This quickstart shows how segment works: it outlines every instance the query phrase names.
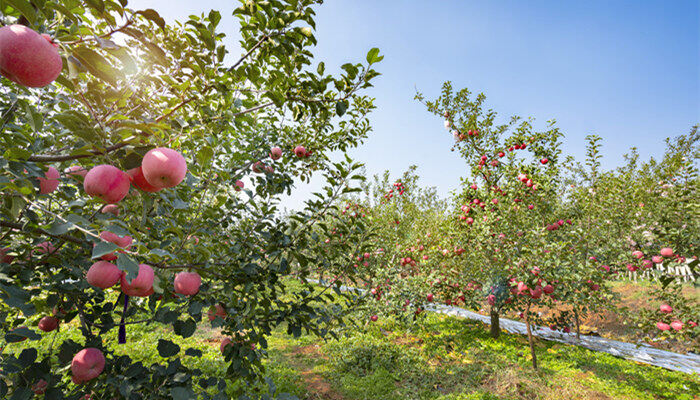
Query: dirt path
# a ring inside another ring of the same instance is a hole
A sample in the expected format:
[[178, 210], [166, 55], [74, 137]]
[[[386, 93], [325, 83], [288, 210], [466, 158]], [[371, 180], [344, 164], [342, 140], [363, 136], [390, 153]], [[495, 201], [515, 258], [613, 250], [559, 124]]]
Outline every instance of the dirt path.
[[290, 351], [291, 358], [291, 366], [301, 374], [304, 384], [309, 394], [308, 400], [324, 399], [325, 400], [344, 400], [344, 397], [333, 389], [332, 385], [319, 374], [313, 371], [313, 367], [309, 366], [302, 360], [312, 358], [324, 358], [320, 352], [318, 346], [313, 345], [301, 346], [295, 347]]

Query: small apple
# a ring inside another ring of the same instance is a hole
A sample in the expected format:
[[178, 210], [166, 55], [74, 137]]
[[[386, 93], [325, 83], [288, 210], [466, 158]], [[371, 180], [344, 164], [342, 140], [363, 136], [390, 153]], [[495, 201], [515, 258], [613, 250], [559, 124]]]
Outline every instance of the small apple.
[[274, 160], [278, 160], [282, 155], [282, 149], [278, 147], [273, 147], [270, 151], [270, 157]]

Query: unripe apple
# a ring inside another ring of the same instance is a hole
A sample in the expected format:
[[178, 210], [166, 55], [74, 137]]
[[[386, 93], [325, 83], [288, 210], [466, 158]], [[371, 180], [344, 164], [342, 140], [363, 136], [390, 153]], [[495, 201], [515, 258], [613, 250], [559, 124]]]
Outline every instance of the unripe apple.
[[226, 310], [225, 309], [222, 305], [218, 304], [215, 305], [210, 307], [207, 313], [207, 318], [208, 316], [209, 321], [214, 321], [217, 317], [226, 318], [227, 314]]
[[148, 183], [155, 187], [160, 189], [173, 187], [179, 184], [185, 178], [187, 171], [187, 165], [183, 156], [178, 152], [169, 148], [162, 147], [152, 149], [145, 154], [142, 163], [141, 168], [143, 175]]
[[146, 297], [153, 293], [153, 285], [155, 276], [152, 268], [146, 264], [139, 264], [138, 276], [128, 283], [127, 274], [125, 273], [121, 275], [121, 288], [124, 293], [129, 296]]
[[674, 254], [673, 250], [671, 248], [665, 247], [667, 248], [662, 248], [660, 251], [660, 255], [664, 257], [672, 257]]
[[663, 313], [669, 314], [670, 313], [673, 311], [673, 308], [670, 306], [666, 304], [662, 304], [660, 307], [660, 311]]
[[83, 186], [87, 194], [101, 199], [107, 203], [113, 204], [122, 200], [128, 193], [131, 183], [130, 177], [124, 172], [113, 166], [104, 164], [93, 167], [85, 176]]
[[45, 316], [39, 321], [38, 326], [39, 329], [45, 332], [50, 332], [54, 330], [58, 327], [58, 323], [59, 323], [58, 319], [52, 316]]
[[294, 152], [297, 157], [302, 158], [306, 156], [306, 150], [303, 146], [299, 145], [294, 148]]
[[102, 213], [110, 213], [116, 216], [119, 216], [120, 212], [119, 208], [117, 205], [111, 204], [107, 204], [109, 205], [105, 205], [101, 210]]
[[[48, 194], [56, 190], [59, 184], [59, 180], [60, 175], [57, 169], [49, 166], [44, 178], [40, 177], [38, 178], [40, 187], [39, 194]], [[5, 28], [0, 28], [0, 30], [3, 29]]]
[[106, 289], [112, 287], [118, 282], [119, 282], [122, 276], [122, 271], [115, 265], [106, 261], [96, 261], [89, 269], [86, 275], [87, 282], [91, 285], [102, 289]]
[[133, 185], [139, 189], [146, 192], [156, 192], [162, 189], [157, 187], [150, 184], [145, 178], [142, 171], [142, 167], [138, 166], [140, 167], [133, 168], [127, 171], [127, 173], [131, 178]]
[[29, 87], [44, 87], [51, 83], [60, 75], [63, 65], [57, 48], [48, 35], [41, 35], [26, 26], [17, 24], [0, 27], [0, 74], [21, 85]]
[[100, 375], [104, 369], [105, 363], [105, 359], [103, 353], [99, 349], [93, 348], [85, 348], [77, 353], [74, 357], [71, 364], [72, 379], [75, 384], [79, 384], [84, 383], [93, 379]]
[[282, 149], [278, 147], [273, 147], [270, 151], [270, 157], [274, 160], [278, 160], [282, 155]]
[[201, 277], [198, 273], [194, 272], [186, 272], [184, 271], [179, 273], [175, 276], [174, 283], [174, 291], [179, 294], [189, 296], [197, 294], [201, 285]]
[[84, 178], [88, 171], [85, 167], [78, 165], [74, 165], [64, 169], [64, 174], [68, 176], [76, 177], [80, 177]]
[[678, 331], [682, 329], [684, 324], [679, 320], [674, 320], [670, 325], [674, 330]]
[[[112, 243], [126, 250], [129, 250], [131, 246], [133, 240], [131, 236], [127, 235], [122, 237], [112, 232], [108, 231], [104, 231], [100, 233], [99, 237], [104, 241]], [[101, 260], [112, 261], [117, 259], [117, 255], [113, 251], [112, 253], [106, 254], [101, 257]]]

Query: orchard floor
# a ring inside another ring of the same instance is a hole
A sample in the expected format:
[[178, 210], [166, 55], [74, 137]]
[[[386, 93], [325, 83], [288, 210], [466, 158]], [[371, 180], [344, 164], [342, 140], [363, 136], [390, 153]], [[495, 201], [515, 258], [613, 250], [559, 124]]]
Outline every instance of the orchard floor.
[[[296, 339], [276, 331], [270, 339], [268, 371], [280, 391], [291, 393], [302, 399], [360, 400], [427, 399], [451, 400], [476, 399], [700, 399], [700, 377], [638, 364], [581, 348], [541, 341], [537, 343], [537, 354], [540, 365], [539, 373], [533, 370], [526, 340], [523, 336], [505, 334], [498, 340], [488, 337], [486, 326], [480, 323], [431, 314], [419, 325], [407, 326], [391, 321], [380, 321], [354, 330], [350, 336], [325, 342], [307, 335]], [[217, 340], [211, 345], [218, 346]]]

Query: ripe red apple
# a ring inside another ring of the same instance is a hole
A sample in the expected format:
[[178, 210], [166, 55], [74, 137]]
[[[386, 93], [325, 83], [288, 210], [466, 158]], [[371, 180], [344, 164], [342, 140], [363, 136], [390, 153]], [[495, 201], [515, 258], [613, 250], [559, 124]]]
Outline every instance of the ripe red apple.
[[41, 254], [52, 254], [56, 252], [56, 247], [52, 245], [52, 243], [46, 241], [37, 245], [37, 252]]
[[131, 178], [133, 185], [139, 189], [146, 192], [156, 192], [162, 189], [157, 187], [150, 184], [145, 178], [143, 174], [142, 167], [138, 166], [140, 167], [133, 168], [127, 171], [127, 173]]
[[222, 354], [224, 354], [225, 348], [233, 343], [231, 339], [227, 337], [223, 339], [220, 345], [220, 350]]
[[[131, 236], [127, 235], [122, 237], [118, 235], [108, 231], [104, 231], [100, 233], [99, 237], [104, 241], [116, 244], [118, 246], [126, 250], [129, 250], [131, 246], [133, 240]], [[102, 260], [111, 261], [116, 260], [117, 258], [116, 252], [111, 252], [113, 253], [106, 254], [101, 257]]]
[[663, 331], [667, 331], [671, 329], [671, 327], [667, 324], [663, 322], [657, 322], [656, 327], [657, 325], [657, 328]]
[[632, 252], [633, 257], [640, 259], [644, 257], [644, 255], [642, 251], [637, 250], [637, 251]]
[[0, 248], [0, 262], [8, 264], [12, 263], [15, 257], [10, 255], [6, 254], [12, 250], [8, 248]]
[[194, 272], [186, 272], [184, 271], [179, 273], [175, 276], [174, 283], [174, 291], [179, 294], [189, 296], [197, 294], [201, 285], [201, 277], [198, 273]]
[[653, 256], [652, 258], [652, 262], [656, 264], [659, 264], [663, 262], [663, 258], [660, 256]]
[[432, 302], [434, 298], [434, 295], [431, 293], [430, 292], [427, 296], [427, 300], [428, 302]]
[[252, 171], [255, 173], [261, 173], [263, 170], [265, 166], [262, 162], [258, 161], [252, 165]]
[[554, 289], [554, 287], [550, 284], [548, 284], [543, 287], [543, 292], [547, 294], [549, 294], [553, 293]]
[[498, 154], [498, 157], [502, 157], [501, 158], [505, 156], [505, 153], [502, 151], [501, 150]]
[[378, 320], [378, 316], [376, 315], [372, 315], [370, 318], [370, 319], [372, 322], [376, 322]]
[[129, 296], [146, 297], [153, 293], [153, 285], [155, 276], [152, 268], [146, 264], [139, 264], [139, 271], [137, 277], [128, 283], [127, 274], [121, 274], [121, 288], [124, 293]]
[[682, 329], [684, 324], [679, 320], [674, 320], [670, 325], [674, 330], [678, 331]]
[[68, 176], [76, 177], [80, 177], [84, 178], [88, 171], [85, 167], [78, 165], [74, 165], [64, 169], [64, 174]]
[[0, 74], [21, 85], [29, 87], [44, 87], [51, 83], [60, 75], [63, 65], [56, 46], [48, 35], [44, 36], [25, 26], [16, 24], [0, 27]]
[[670, 313], [673, 311], [673, 308], [670, 306], [666, 304], [662, 304], [661, 306], [660, 304], [660, 311], [663, 313], [669, 314]]
[[548, 163], [549, 160], [546, 158], [544, 158], [540, 160], [541, 164], [543, 164], [543, 165]]
[[[44, 178], [40, 177], [38, 178], [40, 187], [39, 194], [48, 194], [56, 190], [59, 184], [59, 180], [60, 175], [57, 169], [49, 166]], [[0, 32], [3, 28], [0, 28]]]
[[112, 287], [118, 282], [119, 282], [122, 276], [122, 271], [115, 265], [106, 261], [96, 261], [89, 269], [86, 275], [87, 282], [91, 285], [102, 289], [106, 289]]
[[79, 384], [92, 380], [101, 374], [105, 366], [105, 358], [103, 354], [99, 349], [93, 348], [85, 348], [77, 353], [74, 357], [71, 364], [72, 379], [74, 383]]
[[173, 187], [179, 184], [185, 178], [187, 171], [187, 166], [184, 157], [178, 152], [170, 148], [160, 147], [148, 151], [144, 156], [141, 167], [143, 175], [149, 184], [160, 189]]
[[270, 157], [274, 160], [278, 160], [282, 155], [282, 149], [278, 147], [273, 147], [270, 151]]
[[665, 247], [667, 248], [662, 248], [660, 251], [660, 255], [664, 257], [672, 257], [674, 254], [673, 250], [671, 248]]
[[39, 321], [38, 326], [39, 329], [45, 332], [50, 332], [54, 330], [58, 327], [58, 323], [59, 323], [58, 319], [52, 316], [45, 316]]
[[528, 209], [530, 210], [534, 209], [534, 205], [530, 204], [532, 205], [528, 205]]
[[306, 153], [306, 149], [303, 146], [299, 145], [294, 148], [294, 152], [297, 157], [301, 158], [305, 157]]
[[466, 222], [469, 226], [470, 225], [474, 222], [474, 219], [470, 217], [466, 218]]
[[227, 315], [227, 313], [225, 309], [222, 305], [218, 304], [215, 305], [210, 307], [207, 313], [207, 318], [208, 316], [209, 321], [213, 321], [217, 317], [225, 318]]
[[119, 216], [120, 212], [119, 208], [117, 205], [111, 204], [107, 204], [109, 205], [105, 205], [101, 210], [102, 213], [110, 213], [116, 216]]
[[87, 194], [101, 199], [107, 203], [113, 204], [122, 200], [128, 193], [131, 184], [129, 176], [124, 172], [113, 166], [104, 164], [96, 166], [89, 170], [84, 179], [83, 186]]
[[245, 185], [244, 186], [244, 182], [237, 180], [234, 187], [235, 191], [241, 191], [241, 189], [243, 189]]
[[32, 385], [31, 390], [37, 395], [41, 395], [45, 393], [48, 386], [48, 382], [43, 379], [39, 379], [37, 382]]

